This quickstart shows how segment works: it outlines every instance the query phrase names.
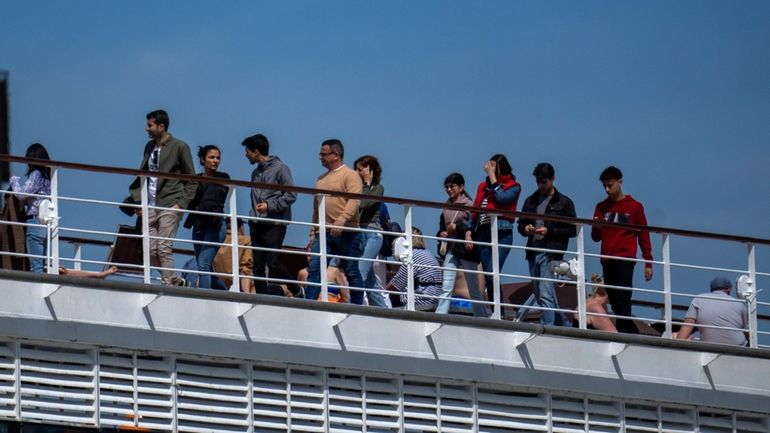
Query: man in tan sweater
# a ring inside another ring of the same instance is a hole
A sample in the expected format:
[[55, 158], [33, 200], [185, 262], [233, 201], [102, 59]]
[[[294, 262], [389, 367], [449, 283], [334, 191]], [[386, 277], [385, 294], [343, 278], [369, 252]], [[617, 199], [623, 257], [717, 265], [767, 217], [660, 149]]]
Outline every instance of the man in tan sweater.
[[[358, 216], [359, 200], [329, 195], [325, 200], [326, 252], [331, 254], [357, 258], [361, 256], [361, 241], [359, 232], [346, 230], [347, 227], [358, 228]], [[323, 142], [319, 154], [319, 159], [327, 172], [317, 178], [315, 187], [322, 190], [360, 194], [362, 190], [362, 182], [357, 172], [344, 164], [344, 146], [339, 139], [330, 139]], [[351, 287], [363, 287], [363, 283], [356, 260], [343, 259], [340, 266], [345, 274]], [[308, 268], [308, 283], [320, 283], [320, 256], [312, 256]], [[309, 244], [313, 253], [320, 252], [318, 228], [314, 227], [311, 231]], [[305, 291], [307, 299], [317, 299], [321, 290], [320, 286], [308, 285]], [[362, 304], [364, 291], [351, 290], [351, 303]], [[319, 223], [319, 208], [320, 196], [315, 196], [312, 223]]]

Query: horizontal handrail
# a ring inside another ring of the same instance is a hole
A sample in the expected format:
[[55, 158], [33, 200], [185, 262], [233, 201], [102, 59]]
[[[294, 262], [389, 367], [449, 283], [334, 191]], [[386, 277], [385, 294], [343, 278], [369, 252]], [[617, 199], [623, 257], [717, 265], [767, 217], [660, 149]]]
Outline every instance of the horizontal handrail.
[[[481, 208], [446, 203], [387, 196], [381, 196], [378, 200], [394, 204], [416, 206], [438, 209], [446, 209], [494, 214], [503, 216], [535, 218], [547, 221], [589, 225], [593, 227], [606, 228], [622, 228], [630, 230], [720, 240], [724, 240], [770, 246], [770, 239], [703, 231], [689, 230], [659, 226], [646, 226], [599, 221], [585, 218], [578, 218]], [[37, 165], [103, 173], [166, 178], [191, 182], [198, 182], [202, 180], [200, 176], [151, 171], [118, 167], [94, 165], [53, 160], [43, 160], [10, 155], [6, 154], [0, 154], [0, 162], [10, 162]], [[306, 187], [269, 184], [240, 180], [216, 178], [206, 178], [206, 183], [253, 188], [260, 188], [307, 194], [327, 194], [356, 200], [371, 199], [369, 195], [326, 190]]]

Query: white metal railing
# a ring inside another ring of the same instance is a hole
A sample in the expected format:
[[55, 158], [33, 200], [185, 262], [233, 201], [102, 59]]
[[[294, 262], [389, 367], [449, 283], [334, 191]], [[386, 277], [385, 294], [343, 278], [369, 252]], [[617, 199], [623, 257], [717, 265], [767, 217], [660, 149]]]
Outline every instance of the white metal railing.
[[[72, 257], [61, 256], [60, 240], [63, 234], [71, 233], [107, 237], [119, 236], [115, 232], [72, 226], [76, 222], [71, 214], [60, 214], [63, 202], [80, 205], [125, 206], [140, 209], [145, 216], [150, 209], [160, 210], [164, 208], [149, 205], [147, 191], [147, 173], [124, 169], [122, 174], [139, 175], [142, 187], [141, 202], [133, 206], [111, 201], [60, 194], [62, 189], [59, 180], [61, 169], [93, 171], [75, 164], [56, 162], [51, 164], [51, 193], [48, 197], [58, 214], [48, 222], [50, 246], [46, 256], [49, 273], [58, 274], [60, 262], [71, 263], [77, 270], [82, 264], [113, 265], [142, 270], [142, 280], [147, 284], [152, 283], [152, 271], [171, 270], [179, 273], [184, 269], [153, 266], [150, 262], [150, 246], [153, 241], [168, 240], [177, 243], [230, 246], [233, 268], [231, 273], [214, 272], [209, 275], [230, 277], [234, 280], [230, 290], [238, 291], [241, 278], [264, 280], [258, 277], [240, 275], [238, 266], [239, 250], [244, 248], [286, 254], [317, 256], [321, 264], [327, 263], [330, 258], [345, 260], [367, 260], [384, 265], [397, 265], [401, 262], [386, 258], [364, 259], [327, 253], [327, 230], [336, 227], [326, 224], [326, 197], [335, 193], [298, 187], [300, 193], [319, 196], [318, 223], [303, 221], [283, 221], [237, 214], [237, 191], [251, 186], [250, 182], [217, 180], [211, 182], [225, 184], [228, 189], [228, 205], [224, 214], [183, 210], [178, 212], [220, 216], [227, 219], [232, 227], [236, 227], [239, 219], [247, 221], [285, 223], [293, 227], [311, 227], [318, 231], [319, 252], [291, 251], [238, 245], [238, 237], [234, 230], [229, 245], [178, 238], [164, 238], [149, 235], [148, 220], [142, 218], [142, 235], [119, 234], [120, 236], [142, 238], [142, 263], [132, 265], [88, 258], [84, 258], [82, 246], [78, 244]], [[671, 272], [681, 270], [744, 274], [759, 288], [757, 277], [770, 278], [770, 271], [757, 272], [756, 246], [770, 246], [770, 240], [744, 238], [650, 227], [650, 231], [660, 234], [660, 260], [652, 261], [653, 265], [662, 270], [662, 288], [622, 287], [603, 285], [607, 288], [632, 291], [641, 295], [658, 297], [662, 306], [661, 317], [636, 316], [632, 318], [650, 324], [663, 324], [663, 337], [671, 338], [675, 326], [683, 324], [674, 317], [672, 296], [694, 298], [692, 294], [674, 289]], [[512, 251], [550, 251], [517, 245], [499, 245], [497, 230], [491, 230], [491, 242], [470, 241], [474, 246], [492, 248], [492, 272], [456, 270], [473, 276], [492, 276], [493, 299], [467, 300], [491, 308], [491, 319], [502, 319], [506, 311], [528, 309], [541, 312], [548, 310], [571, 314], [572, 310], [561, 308], [556, 310], [537, 306], [511, 303], [502, 299], [503, 281], [561, 281], [554, 277], [534, 278], [524, 273], [509, 273], [501, 271], [498, 247], [508, 248]], [[745, 244], [747, 248], [746, 267], [724, 266], [712, 266], [676, 262], [672, 257], [671, 236], [687, 238], [712, 238], [717, 241], [732, 244]], [[440, 209], [448, 206], [442, 203], [419, 202], [383, 197], [381, 201], [404, 206], [404, 233], [379, 231], [384, 234], [405, 236], [409, 249], [408, 260], [403, 264], [408, 271], [407, 284], [404, 293], [388, 290], [381, 287], [356, 287], [341, 285], [341, 289], [358, 290], [370, 294], [406, 295], [405, 309], [414, 311], [416, 298], [430, 299], [437, 302], [440, 297], [417, 293], [414, 281], [415, 271], [420, 268], [411, 260], [412, 232], [415, 209]], [[585, 330], [591, 317], [623, 318], [613, 314], [586, 311], [586, 298], [590, 288], [595, 288], [601, 285], [586, 280], [586, 263], [591, 260], [599, 260], [609, 257], [587, 252], [585, 240], [585, 230], [598, 222], [576, 219], [566, 219], [577, 226], [577, 235], [574, 242], [575, 250], [564, 251], [566, 257], [576, 257], [578, 265], [578, 279], [573, 282], [577, 300], [576, 315], [578, 326]], [[770, 309], [770, 303], [760, 301], [756, 295], [744, 301], [749, 311], [748, 331], [750, 347], [761, 347], [760, 338], [770, 335], [768, 329], [759, 329], [759, 309]], [[320, 300], [328, 300], [329, 283], [325, 266], [320, 266], [320, 281], [303, 283], [320, 287]], [[265, 280], [277, 283], [299, 284], [298, 280], [286, 280], [268, 276]], [[339, 227], [350, 232], [371, 232], [371, 229]], [[491, 213], [491, 227], [497, 227], [498, 213]], [[25, 158], [3, 156], [1, 158], [19, 162], [27, 162]], [[423, 234], [422, 238], [433, 241], [444, 239]], [[644, 259], [611, 258], [646, 263]], [[286, 189], [277, 185], [260, 185], [277, 189]], [[175, 177], [162, 173], [153, 173], [159, 177]], [[466, 243], [466, 241], [452, 238], [451, 242]], [[440, 264], [436, 268], [443, 271], [448, 269]], [[25, 255], [4, 251], [5, 255]], [[15, 223], [29, 227], [34, 223]], [[546, 220], [552, 217], [542, 215], [537, 217]], [[202, 271], [186, 270], [194, 275]]]

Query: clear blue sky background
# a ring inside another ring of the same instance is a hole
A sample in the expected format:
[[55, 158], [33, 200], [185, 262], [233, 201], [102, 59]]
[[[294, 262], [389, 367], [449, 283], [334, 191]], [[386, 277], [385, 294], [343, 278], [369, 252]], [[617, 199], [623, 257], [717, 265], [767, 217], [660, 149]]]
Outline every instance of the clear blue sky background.
[[[770, 151], [770, 1], [580, 1], [521, 2], [517, 1], [261, 2], [254, 1], [74, 2], [3, 2], [0, 18], [0, 67], [10, 71], [13, 153], [22, 154], [27, 145], [38, 140], [47, 146], [53, 159], [136, 168], [146, 139], [144, 114], [160, 106], [171, 113], [171, 132], [193, 146], [214, 142], [223, 148], [223, 170], [240, 179], [249, 179], [251, 168], [244, 159], [240, 142], [246, 136], [260, 131], [270, 137], [273, 151], [291, 167], [298, 185], [310, 186], [323, 170], [317, 159], [318, 146], [324, 138], [339, 137], [345, 144], [348, 163], [366, 152], [380, 157], [386, 195], [443, 201], [442, 179], [452, 170], [464, 173], [470, 188], [483, 178], [482, 163], [494, 153], [506, 153], [527, 195], [535, 188], [530, 172], [539, 161], [550, 161], [557, 168], [557, 187], [574, 199], [580, 216], [590, 217], [595, 203], [605, 197], [597, 178], [603, 168], [613, 163], [625, 171], [625, 190], [644, 203], [651, 224], [769, 238], [770, 228], [769, 175]], [[745, 248], [674, 239], [673, 259], [745, 269]], [[122, 200], [129, 179], [63, 174], [63, 194]], [[64, 220], [63, 225], [110, 229], [127, 219], [115, 210], [90, 209]], [[676, 278], [683, 290], [702, 291], [712, 273]], [[417, 211], [416, 222], [431, 234], [437, 229], [437, 212]], [[310, 199], [303, 197], [295, 208], [295, 219], [310, 219]], [[520, 252], [513, 254], [506, 269], [526, 273]], [[306, 241], [306, 228], [291, 231], [288, 242], [300, 246]], [[246, 212], [247, 194], [239, 195], [241, 209]], [[759, 260], [766, 263], [770, 255], [760, 249]], [[659, 267], [655, 280], [649, 287], [661, 286]]]

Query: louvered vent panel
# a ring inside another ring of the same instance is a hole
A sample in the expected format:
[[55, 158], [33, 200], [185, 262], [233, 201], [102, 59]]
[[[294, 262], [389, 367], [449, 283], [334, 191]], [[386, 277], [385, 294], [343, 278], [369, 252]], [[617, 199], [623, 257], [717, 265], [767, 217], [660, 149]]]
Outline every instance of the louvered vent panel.
[[134, 378], [134, 357], [132, 353], [103, 352], [99, 356], [100, 367], [99, 372], [99, 386], [100, 418], [102, 426], [134, 426], [135, 417]]
[[411, 432], [438, 432], [437, 397], [436, 382], [424, 382], [413, 380], [404, 380], [403, 385], [403, 405], [404, 431], [408, 433]]
[[614, 433], [620, 431], [621, 423], [621, 405], [619, 401], [588, 398], [586, 404], [587, 414], [590, 432], [607, 433]]
[[752, 414], [738, 413], [736, 419], [736, 431], [740, 433], [751, 433], [766, 432], [770, 431], [770, 424], [767, 416], [763, 416]]
[[4, 419], [16, 419], [16, 380], [15, 375], [16, 367], [15, 363], [16, 359], [15, 348], [15, 342], [0, 341], [0, 416]]
[[688, 407], [680, 405], [669, 405], [661, 404], [661, 428], [663, 433], [687, 433], [695, 431], [695, 411], [693, 407]]
[[729, 433], [733, 432], [732, 414], [729, 412], [716, 410], [700, 409], [698, 415], [699, 433]]
[[139, 427], [149, 428], [155, 431], [168, 431], [173, 429], [174, 417], [174, 390], [173, 383], [174, 359], [144, 354], [137, 354], [136, 359], [137, 381], [137, 412], [139, 419]]
[[585, 414], [586, 410], [584, 397], [580, 396], [572, 396], [552, 394], [551, 400], [552, 416], [552, 428], [555, 433], [584, 433], [586, 425]]
[[253, 418], [255, 432], [289, 432], [288, 415], [288, 396], [287, 369], [282, 368], [254, 365], [252, 373], [253, 389]]
[[365, 404], [366, 424], [368, 433], [395, 433], [400, 431], [400, 421], [399, 408], [400, 402], [399, 383], [399, 379], [395, 378], [389, 378], [369, 376], [364, 378], [366, 395]]
[[625, 403], [625, 421], [627, 433], [644, 432], [659, 432], [658, 421], [658, 413], [657, 404], [646, 402], [642, 402], [630, 401]]
[[177, 359], [176, 365], [177, 407], [177, 427], [179, 432], [246, 432], [249, 428], [249, 411], [248, 374], [241, 364], [236, 364]]
[[60, 422], [95, 426], [95, 352], [91, 351], [42, 345], [21, 344], [20, 356], [21, 417], [28, 420], [43, 420], [47, 422]]
[[440, 424], [442, 433], [465, 433], [473, 430], [474, 426], [474, 394], [473, 387], [459, 384], [442, 383], [439, 385], [440, 407]]
[[478, 418], [479, 432], [486, 433], [511, 432], [540, 432], [547, 431], [547, 395], [534, 393], [514, 392], [501, 389], [479, 387], [477, 392], [478, 406]]
[[324, 432], [326, 428], [325, 399], [324, 393], [325, 379], [325, 372], [321, 370], [291, 367], [289, 371], [290, 377], [290, 423], [292, 432]]
[[363, 398], [364, 392], [362, 384], [363, 380], [361, 376], [355, 376], [333, 373], [329, 373], [328, 377], [329, 401], [329, 428], [331, 432], [339, 433], [356, 432], [361, 432], [363, 429], [364, 419]]

